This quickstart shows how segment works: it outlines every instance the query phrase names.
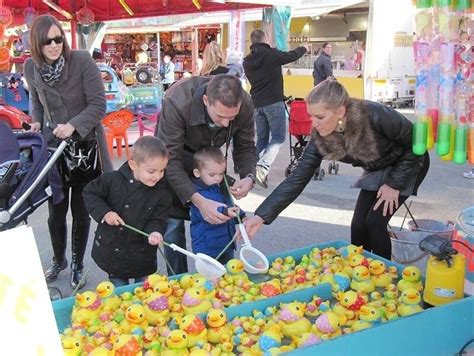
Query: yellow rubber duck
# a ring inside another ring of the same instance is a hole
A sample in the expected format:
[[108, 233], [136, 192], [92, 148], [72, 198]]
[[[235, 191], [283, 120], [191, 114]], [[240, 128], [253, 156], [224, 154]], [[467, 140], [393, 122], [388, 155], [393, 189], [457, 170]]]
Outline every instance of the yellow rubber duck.
[[398, 305], [398, 304], [394, 302], [387, 302], [383, 308], [384, 314], [384, 318], [388, 321], [396, 319], [400, 318], [399, 317], [397, 309]]
[[363, 246], [358, 246], [351, 244], [340, 248], [338, 252], [341, 256], [343, 258], [347, 261], [352, 257], [352, 255], [358, 254], [362, 254], [363, 250]]
[[154, 273], [156, 274], [152, 274], [147, 277], [143, 284], [143, 288], [146, 290], [153, 290], [154, 287], [157, 282], [162, 281], [168, 281], [168, 280], [167, 276], [158, 274]]
[[115, 341], [113, 342], [113, 346], [112, 351], [114, 356], [142, 356], [142, 348], [141, 346], [135, 337], [129, 334], [122, 334], [115, 337]]
[[304, 333], [293, 339], [293, 343], [295, 344], [297, 348], [301, 348], [320, 343], [322, 340], [320, 337], [315, 334], [311, 332], [306, 332], [308, 333]]
[[338, 315], [332, 311], [328, 311], [321, 314], [316, 320], [311, 330], [315, 334], [324, 340], [331, 339], [342, 335], [342, 331], [341, 326], [346, 323], [346, 318], [342, 315]]
[[197, 315], [198, 314], [207, 312], [212, 306], [210, 301], [205, 298], [205, 293], [203, 288], [193, 288], [195, 287], [187, 289], [185, 293], [182, 300], [183, 309], [185, 314], [193, 314]]
[[247, 274], [244, 270], [244, 265], [241, 260], [235, 259], [230, 259], [226, 264], [226, 268], [227, 272], [225, 276], [224, 277], [227, 281], [235, 285], [242, 283], [243, 281], [247, 281], [249, 279]]
[[305, 304], [298, 302], [294, 302], [286, 304], [282, 304], [278, 313], [278, 318], [280, 327], [282, 332], [284, 336], [290, 337], [290, 338], [311, 330], [311, 324], [309, 320], [304, 316], [305, 310]]
[[420, 269], [415, 266], [408, 266], [403, 269], [402, 275], [402, 279], [397, 283], [398, 290], [402, 292], [407, 289], [413, 288], [421, 292], [423, 289], [423, 287], [421, 279], [422, 275]]
[[353, 268], [352, 279], [350, 284], [350, 288], [358, 292], [363, 293], [369, 294], [375, 290], [375, 285], [370, 276], [370, 271], [366, 266], [360, 265]]
[[215, 297], [216, 293], [216, 289], [214, 283], [203, 276], [197, 273], [194, 277], [194, 283], [193, 287], [198, 288], [203, 288], [205, 293], [205, 298], [209, 300], [211, 300]]
[[115, 294], [115, 287], [113, 283], [109, 281], [103, 281], [97, 285], [96, 290], [97, 293], [101, 299], [102, 305], [102, 311], [112, 312], [119, 308], [121, 303], [121, 299]]
[[371, 278], [373, 281], [376, 287], [381, 287], [385, 288], [388, 285], [392, 283], [392, 277], [390, 273], [388, 271], [384, 262], [380, 260], [374, 259], [376, 260], [372, 260], [369, 264], [369, 270], [371, 274]]
[[149, 324], [154, 326], [159, 325], [163, 318], [167, 321], [169, 320], [170, 312], [170, 307], [168, 297], [161, 295], [157, 293], [153, 292], [144, 302], [144, 306], [146, 315], [146, 319]]
[[161, 356], [172, 356], [189, 355], [188, 346], [188, 336], [183, 330], [177, 329], [171, 331], [167, 337], [165, 341], [166, 349], [161, 352]]
[[78, 323], [90, 325], [96, 320], [97, 320], [101, 310], [102, 305], [101, 300], [96, 292], [89, 291], [85, 291], [85, 292], [77, 294], [75, 299], [76, 303], [75, 307], [73, 309], [71, 317], [73, 323]]
[[417, 313], [423, 311], [423, 308], [419, 304], [421, 301], [421, 297], [420, 293], [417, 289], [413, 288], [409, 288], [404, 290], [401, 294], [399, 298], [400, 303], [397, 309], [399, 316], [406, 316]]
[[131, 304], [125, 313], [125, 318], [120, 325], [123, 333], [134, 333], [136, 329], [141, 330], [141, 334], [148, 326], [148, 323], [146, 319], [146, 314], [145, 307], [140, 304]]
[[171, 285], [168, 281], [159, 281], [154, 284], [153, 288], [153, 292], [159, 295], [160, 296], [164, 296], [168, 298], [169, 305], [171, 306], [177, 303], [178, 303], [178, 299], [174, 296], [173, 295], [173, 289]]
[[185, 290], [189, 288], [194, 287], [194, 275], [192, 274], [185, 274], [180, 278], [179, 283], [181, 287], [181, 288], [185, 289]]
[[382, 319], [381, 314], [378, 308], [371, 306], [365, 305], [360, 307], [359, 314], [359, 320], [354, 323], [351, 328], [352, 331], [356, 331], [372, 327], [374, 325], [381, 323]]
[[113, 355], [111, 351], [106, 348], [102, 346], [100, 346], [95, 348], [86, 355], [91, 356], [111, 356]]
[[83, 345], [83, 343], [80, 337], [72, 336], [64, 336], [60, 338], [62, 339], [61, 340], [64, 353], [65, 356], [78, 356], [82, 355]]
[[197, 345], [201, 347], [206, 343], [207, 339], [207, 335], [208, 331], [203, 321], [196, 315], [185, 315], [181, 318], [176, 319], [179, 329], [180, 329], [186, 332], [188, 340], [188, 347], [191, 348]]
[[233, 334], [231, 326], [227, 322], [227, 315], [223, 309], [210, 308], [206, 317], [206, 321], [208, 326], [208, 331], [207, 335], [208, 341], [212, 344], [216, 344], [228, 341], [230, 341]]

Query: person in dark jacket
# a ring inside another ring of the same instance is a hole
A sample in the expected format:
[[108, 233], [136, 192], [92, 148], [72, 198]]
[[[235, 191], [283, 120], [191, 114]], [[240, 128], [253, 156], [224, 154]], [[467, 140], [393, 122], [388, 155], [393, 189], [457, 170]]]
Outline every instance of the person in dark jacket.
[[[167, 179], [172, 187], [174, 200], [173, 207], [168, 220], [167, 230], [164, 237], [165, 241], [182, 247], [186, 246], [184, 219], [189, 219], [188, 203], [191, 202], [198, 207], [205, 220], [212, 224], [221, 224], [231, 219], [217, 210], [222, 204], [205, 198], [197, 191], [191, 180], [194, 153], [204, 147], [225, 147], [227, 151], [231, 139], [234, 168], [238, 168], [239, 179], [231, 186], [232, 195], [237, 199], [244, 198], [253, 187], [255, 182], [256, 151], [254, 139], [255, 133], [252, 102], [249, 95], [243, 90], [240, 80], [232, 75], [222, 74], [213, 76], [196, 76], [180, 80], [170, 88], [164, 98], [157, 131], [157, 135], [166, 145], [170, 153], [170, 159], [166, 174]], [[174, 252], [171, 248], [165, 247], [165, 254], [176, 274], [188, 272], [186, 256]], [[170, 268], [167, 273], [171, 274]]]
[[232, 218], [234, 218], [221, 224], [211, 224], [206, 221], [196, 206], [191, 205], [190, 210], [191, 224], [190, 228], [193, 252], [205, 254], [215, 258], [220, 254], [219, 262], [226, 264], [230, 259], [234, 258], [234, 246], [229, 246], [224, 252], [224, 249], [232, 239], [235, 233], [235, 220], [237, 213], [243, 219], [245, 215], [238, 207], [234, 207], [227, 191], [222, 189], [223, 179], [226, 169], [226, 160], [221, 150], [214, 147], [206, 147], [194, 153], [194, 166], [193, 173], [196, 178], [192, 180], [197, 190], [203, 197], [226, 205], [219, 207], [219, 211]]
[[243, 64], [246, 76], [251, 85], [250, 92], [255, 109], [254, 116], [256, 124], [257, 136], [256, 148], [259, 159], [257, 163], [256, 173], [257, 183], [264, 188], [267, 188], [267, 176], [281, 146], [285, 142], [287, 127], [287, 121], [284, 101], [282, 65], [292, 62], [303, 56], [307, 51], [306, 47], [302, 46], [288, 52], [283, 52], [269, 46], [265, 32], [255, 29], [251, 34], [251, 41], [250, 52], [244, 59]]
[[247, 219], [245, 223], [249, 236], [254, 236], [263, 224], [270, 224], [303, 190], [321, 164], [322, 159], [338, 160], [364, 169], [364, 173], [353, 186], [361, 189], [355, 208], [351, 226], [351, 244], [362, 245], [365, 249], [385, 258], [391, 259], [391, 243], [387, 229], [387, 224], [400, 205], [411, 195], [415, 195], [429, 168], [429, 155], [417, 156], [412, 151], [412, 136], [413, 124], [406, 118], [395, 110], [378, 103], [350, 98], [342, 85], [333, 79], [329, 79], [317, 85], [307, 97], [308, 111], [313, 121], [313, 135], [305, 149], [302, 157], [293, 173], [274, 190], [256, 210], [254, 216]]
[[[147, 275], [157, 272], [157, 245], [162, 243], [166, 225], [167, 213], [172, 203], [170, 188], [163, 177], [168, 161], [168, 152], [162, 141], [155, 137], [145, 136], [135, 142], [131, 159], [120, 167], [118, 171], [107, 173], [89, 183], [84, 190], [83, 197], [90, 214], [98, 223], [92, 250], [92, 257], [99, 267], [108, 273], [110, 281], [116, 286], [128, 284], [130, 279], [135, 279], [135, 282], [143, 281]], [[125, 223], [151, 234], [147, 238], [122, 226]]]
[[332, 45], [327, 42], [323, 44], [322, 50], [317, 58], [314, 62], [313, 79], [314, 77], [314, 86], [325, 80], [329, 77], [333, 77], [333, 70], [331, 61]]
[[[33, 119], [31, 130], [35, 132], [41, 132], [50, 147], [57, 147], [60, 141], [77, 135], [84, 140], [92, 140], [97, 139], [101, 164], [103, 171], [111, 171], [113, 167], [108, 152], [103, 128], [101, 122], [106, 110], [106, 101], [104, 87], [99, 69], [89, 53], [82, 50], [70, 50], [64, 30], [58, 20], [53, 16], [47, 14], [36, 17], [30, 30], [31, 57], [25, 61], [25, 78], [28, 84], [31, 107], [30, 113]], [[70, 284], [73, 289], [82, 287], [85, 283], [85, 277], [83, 271], [83, 261], [89, 235], [90, 219], [82, 198], [83, 187], [90, 181], [85, 181], [72, 186], [62, 176], [64, 199], [60, 202], [48, 200], [48, 225], [54, 256], [51, 264], [44, 274], [46, 282], [55, 281], [62, 270], [67, 268], [66, 250], [68, 230], [66, 217], [70, 206], [72, 214], [71, 243], [71, 267]]]

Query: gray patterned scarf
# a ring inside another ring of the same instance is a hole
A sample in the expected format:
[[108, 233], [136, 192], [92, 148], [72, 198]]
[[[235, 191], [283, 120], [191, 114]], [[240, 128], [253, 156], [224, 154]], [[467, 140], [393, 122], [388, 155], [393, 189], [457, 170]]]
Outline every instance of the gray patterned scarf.
[[49, 65], [45, 63], [40, 70], [40, 73], [44, 82], [49, 86], [52, 87], [57, 83], [61, 76], [63, 68], [64, 68], [65, 60], [62, 54], [52, 65]]

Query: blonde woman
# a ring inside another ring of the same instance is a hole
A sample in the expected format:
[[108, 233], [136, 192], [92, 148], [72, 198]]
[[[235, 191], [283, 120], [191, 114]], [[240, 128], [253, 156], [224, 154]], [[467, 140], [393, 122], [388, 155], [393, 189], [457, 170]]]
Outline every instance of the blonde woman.
[[219, 45], [216, 41], [212, 41], [206, 45], [203, 54], [203, 60], [200, 75], [212, 75], [223, 74], [227, 73], [229, 69], [225, 65], [223, 52]]

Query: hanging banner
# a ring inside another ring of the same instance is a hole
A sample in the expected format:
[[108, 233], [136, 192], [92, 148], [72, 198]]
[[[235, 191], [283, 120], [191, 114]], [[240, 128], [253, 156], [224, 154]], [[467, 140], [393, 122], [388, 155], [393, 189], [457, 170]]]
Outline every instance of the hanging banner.
[[262, 26], [267, 36], [268, 41], [271, 46], [283, 51], [289, 51], [289, 44], [288, 44], [291, 20], [291, 8], [288, 6], [274, 6], [270, 8], [264, 8], [263, 11]]

